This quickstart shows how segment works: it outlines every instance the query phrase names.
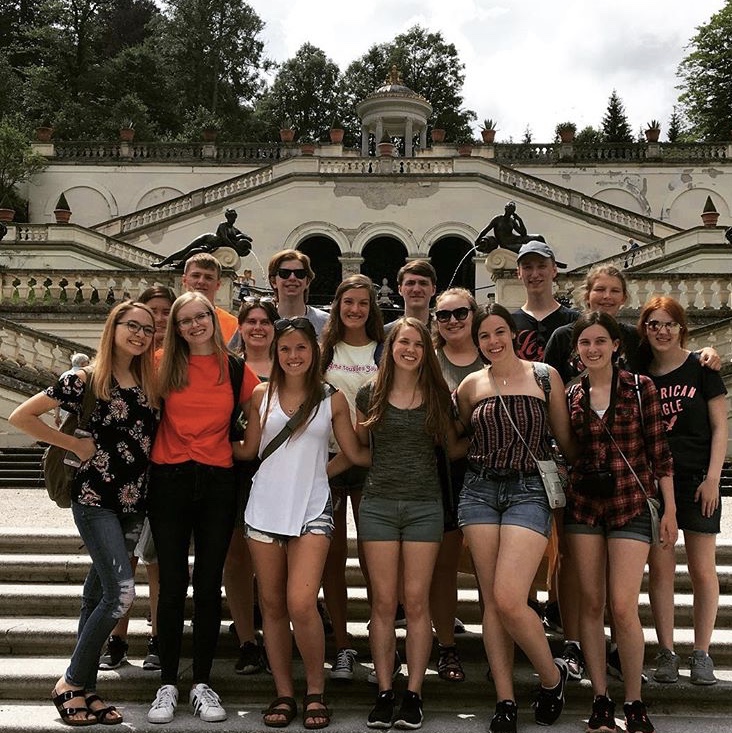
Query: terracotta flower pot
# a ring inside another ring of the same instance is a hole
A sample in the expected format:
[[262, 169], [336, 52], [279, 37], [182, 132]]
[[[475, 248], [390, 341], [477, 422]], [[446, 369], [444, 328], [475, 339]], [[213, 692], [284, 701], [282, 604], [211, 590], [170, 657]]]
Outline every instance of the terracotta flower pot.
[[343, 141], [345, 131], [341, 128], [331, 128], [329, 132], [330, 139], [331, 143], [336, 144], [341, 144]]
[[15, 210], [11, 208], [0, 208], [0, 221], [6, 222], [10, 222], [14, 220]]
[[294, 129], [290, 128], [282, 128], [279, 132], [281, 142], [285, 143], [289, 143], [293, 142], [295, 133]]
[[40, 142], [50, 142], [52, 138], [54, 132], [54, 128], [49, 126], [41, 126], [35, 129], [35, 139]]
[[206, 128], [208, 129], [203, 129], [201, 133], [203, 141], [211, 143], [216, 141], [217, 137], [217, 130], [212, 128]]
[[496, 130], [487, 129], [483, 129], [481, 132], [483, 143], [489, 145], [494, 143], [495, 138]]
[[301, 143], [300, 147], [302, 155], [307, 156], [312, 156], [315, 151], [315, 144], [311, 143]]
[[54, 214], [56, 219], [56, 223], [69, 223], [71, 217], [72, 211], [65, 209], [55, 209]]
[[431, 138], [433, 143], [440, 144], [444, 142], [446, 134], [445, 130], [441, 128], [433, 128], [431, 132]]
[[390, 142], [381, 142], [377, 144], [377, 153], [379, 157], [394, 157], [395, 148], [394, 144]]
[[134, 140], [135, 132], [134, 128], [124, 127], [126, 128], [120, 128], [119, 133], [120, 140], [123, 142], [131, 142]]
[[558, 131], [561, 142], [565, 144], [572, 143], [575, 138], [575, 131], [571, 129], [563, 129]]
[[462, 157], [469, 157], [472, 155], [472, 151], [473, 147], [472, 144], [461, 144], [457, 146], [458, 155]]
[[659, 141], [660, 133], [660, 128], [649, 128], [644, 131], [645, 136], [648, 143], [656, 143]]
[[717, 222], [720, 216], [719, 212], [715, 211], [709, 211], [707, 212], [703, 212], [701, 215], [703, 226], [707, 228], [712, 228], [717, 226]]

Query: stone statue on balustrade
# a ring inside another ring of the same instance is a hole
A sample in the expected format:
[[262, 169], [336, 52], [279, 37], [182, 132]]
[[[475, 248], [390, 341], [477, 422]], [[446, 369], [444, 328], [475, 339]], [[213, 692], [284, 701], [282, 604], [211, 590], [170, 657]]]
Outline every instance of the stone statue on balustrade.
[[251, 253], [252, 238], [237, 228], [234, 224], [237, 218], [237, 212], [230, 208], [225, 211], [225, 221], [220, 223], [215, 233], [208, 233], [200, 235], [185, 247], [173, 253], [161, 261], [152, 265], [157, 268], [168, 267], [182, 269], [187, 259], [193, 255], [201, 253], [211, 253], [223, 247], [232, 248], [241, 258]]
[[486, 254], [499, 247], [505, 248], [517, 253], [522, 245], [530, 241], [538, 241], [545, 242], [544, 236], [540, 234], [528, 234], [525, 226], [521, 218], [516, 212], [516, 203], [510, 200], [505, 206], [504, 213], [494, 217], [478, 236], [475, 242], [475, 246], [478, 251]]
[[388, 283], [388, 280], [385, 276], [382, 280], [382, 284], [377, 293], [377, 305], [381, 306], [390, 307], [394, 306], [392, 299], [394, 292]]

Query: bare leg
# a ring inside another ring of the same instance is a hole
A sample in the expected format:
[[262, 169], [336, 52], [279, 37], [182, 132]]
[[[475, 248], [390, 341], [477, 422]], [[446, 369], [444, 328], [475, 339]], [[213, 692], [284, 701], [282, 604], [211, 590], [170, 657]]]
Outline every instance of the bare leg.
[[337, 649], [349, 648], [351, 644], [347, 631], [347, 589], [345, 573], [347, 557], [347, 508], [348, 494], [344, 486], [332, 487], [333, 501], [333, 519], [335, 528], [325, 564], [322, 582], [325, 602], [332, 624]]
[[694, 649], [708, 652], [712, 634], [715, 624], [719, 600], [719, 582], [716, 570], [716, 559], [715, 555], [716, 541], [716, 535], [697, 533], [686, 531], [684, 533], [689, 570], [692, 582], [693, 592], [694, 638]]
[[253, 566], [246, 540], [241, 529], [235, 528], [229, 547], [224, 568], [224, 583], [228, 604], [240, 644], [247, 642], [254, 642], [255, 636], [253, 614], [254, 595], [253, 590]]
[[438, 641], [442, 646], [450, 646], [455, 643], [454, 630], [454, 623], [457, 607], [457, 571], [462, 545], [462, 533], [459, 529], [444, 533], [434, 570], [430, 590], [430, 605], [432, 620]]
[[649, 565], [649, 594], [659, 648], [673, 650], [674, 613], [675, 607], [674, 597], [675, 565], [675, 547], [651, 546], [648, 559]]

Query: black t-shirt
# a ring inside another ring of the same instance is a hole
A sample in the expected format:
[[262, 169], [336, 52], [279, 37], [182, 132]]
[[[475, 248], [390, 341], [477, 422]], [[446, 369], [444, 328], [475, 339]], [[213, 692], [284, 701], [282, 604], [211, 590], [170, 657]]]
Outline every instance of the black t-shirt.
[[689, 473], [707, 470], [710, 455], [711, 433], [707, 402], [720, 395], [725, 395], [727, 391], [720, 373], [701, 365], [699, 355], [692, 352], [680, 367], [662, 376], [650, 375], [658, 391], [669, 445], [673, 456], [675, 473]]
[[519, 358], [534, 362], [543, 360], [544, 352], [546, 345], [554, 331], [560, 327], [574, 322], [580, 315], [579, 311], [560, 305], [557, 309], [539, 321], [520, 308], [512, 314], [517, 328], [516, 352]]
[[[579, 357], [572, 349], [571, 343], [574, 323], [570, 323], [556, 329], [549, 339], [544, 352], [543, 361], [557, 369], [565, 385], [584, 371], [584, 366]], [[618, 367], [636, 373], [642, 371], [638, 353], [640, 342], [640, 337], [635, 327], [624, 323], [618, 323], [622, 334], [621, 354], [618, 360]]]

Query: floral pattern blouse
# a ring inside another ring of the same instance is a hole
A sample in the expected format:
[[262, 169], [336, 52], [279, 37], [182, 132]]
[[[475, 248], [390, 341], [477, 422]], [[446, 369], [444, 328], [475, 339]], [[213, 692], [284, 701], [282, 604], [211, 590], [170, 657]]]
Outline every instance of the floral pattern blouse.
[[[152, 447], [156, 423], [155, 413], [141, 387], [123, 388], [114, 382], [110, 401], [97, 400], [87, 428], [92, 435], [97, 448], [95, 455], [76, 471], [72, 491], [72, 500], [84, 505], [105, 508], [122, 514], [143, 511], [148, 477], [149, 455]], [[58, 403], [62, 409], [80, 416], [85, 385], [74, 372], [62, 377], [44, 392]]]

